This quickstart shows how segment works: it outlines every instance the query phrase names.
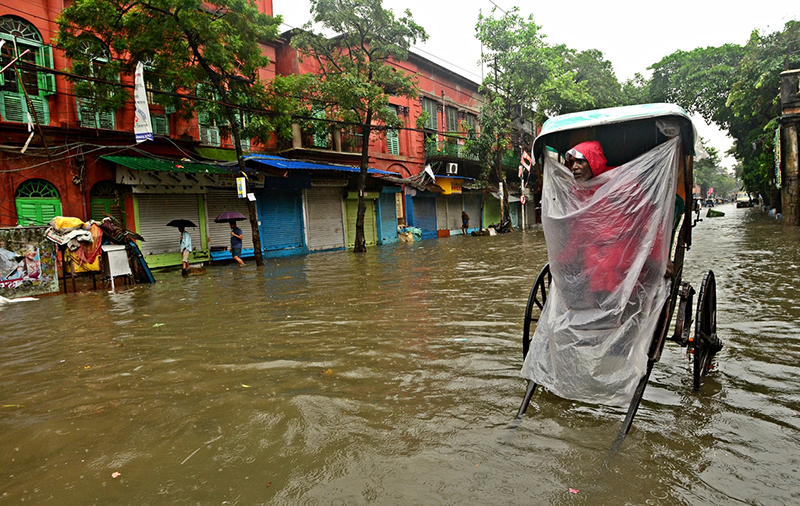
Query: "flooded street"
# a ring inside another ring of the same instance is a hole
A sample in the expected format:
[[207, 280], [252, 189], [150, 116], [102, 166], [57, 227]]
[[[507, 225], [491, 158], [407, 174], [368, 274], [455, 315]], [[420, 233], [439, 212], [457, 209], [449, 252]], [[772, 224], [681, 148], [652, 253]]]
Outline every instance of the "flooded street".
[[520, 377], [522, 321], [528, 292], [547, 256], [542, 233], [532, 231], [493, 237], [456, 237], [372, 248], [365, 256], [340, 251], [265, 261], [265, 268], [212, 265], [204, 275], [183, 278], [178, 271], [156, 274], [157, 284], [49, 297], [0, 307], [0, 504], [107, 505], [189, 504], [194, 505], [514, 505], [547, 504], [624, 505], [790, 505], [800, 501], [800, 231], [781, 226], [759, 209], [736, 209], [730, 204], [718, 207], [726, 216], [706, 219], [695, 228], [683, 275], [698, 290], [706, 269], [716, 272], [719, 334], [725, 346], [699, 392], [694, 392], [685, 349], [667, 342], [628, 437], [618, 455], [609, 453], [625, 411], [575, 403], [537, 391], [523, 421], [513, 422], [526, 385]]

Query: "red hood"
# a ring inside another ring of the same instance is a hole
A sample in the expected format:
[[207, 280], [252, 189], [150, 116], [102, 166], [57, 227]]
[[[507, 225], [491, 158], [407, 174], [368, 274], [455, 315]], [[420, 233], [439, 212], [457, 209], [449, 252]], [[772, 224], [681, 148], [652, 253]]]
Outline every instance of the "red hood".
[[589, 163], [593, 177], [595, 177], [613, 168], [607, 165], [607, 160], [604, 154], [601, 144], [597, 141], [589, 141], [580, 143], [572, 148], [582, 154]]

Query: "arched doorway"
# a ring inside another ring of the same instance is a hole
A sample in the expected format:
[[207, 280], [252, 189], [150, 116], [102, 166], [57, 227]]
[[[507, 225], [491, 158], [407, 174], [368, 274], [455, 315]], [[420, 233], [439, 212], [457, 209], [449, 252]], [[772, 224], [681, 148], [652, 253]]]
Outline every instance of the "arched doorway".
[[22, 183], [17, 189], [15, 196], [15, 201], [19, 226], [44, 226], [53, 218], [61, 215], [62, 209], [58, 190], [53, 184], [41, 179], [31, 179]]
[[101, 181], [92, 186], [90, 193], [91, 220], [102, 221], [106, 215], [111, 216], [120, 222], [124, 224], [124, 215], [117, 186], [113, 181]]

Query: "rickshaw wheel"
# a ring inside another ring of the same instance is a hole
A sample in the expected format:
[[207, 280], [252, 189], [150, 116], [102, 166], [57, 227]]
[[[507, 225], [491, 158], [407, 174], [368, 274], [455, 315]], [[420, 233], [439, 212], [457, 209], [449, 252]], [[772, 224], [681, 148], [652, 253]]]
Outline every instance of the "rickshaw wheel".
[[[526, 308], [524, 320], [522, 344], [523, 354], [523, 360], [526, 356], [531, 342], [531, 322], [539, 322], [539, 317], [544, 306], [552, 279], [548, 263], [542, 268], [535, 281], [530, 292]], [[535, 305], [538, 309], [538, 314], [535, 318], [533, 311]]]
[[715, 277], [713, 271], [709, 270], [705, 275], [699, 291], [698, 304], [696, 314], [696, 323], [694, 341], [692, 345], [694, 365], [693, 370], [693, 390], [699, 390], [701, 378], [709, 371], [712, 357], [722, 348], [722, 344], [716, 333], [716, 294]]

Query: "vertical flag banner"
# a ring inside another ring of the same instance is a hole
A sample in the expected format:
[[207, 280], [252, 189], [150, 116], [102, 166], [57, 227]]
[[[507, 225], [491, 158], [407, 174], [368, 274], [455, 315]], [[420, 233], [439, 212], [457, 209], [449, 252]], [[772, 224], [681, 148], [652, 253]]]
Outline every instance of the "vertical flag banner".
[[142, 62], [138, 62], [136, 67], [134, 92], [135, 106], [134, 128], [135, 138], [137, 144], [146, 140], [153, 140], [153, 132], [146, 92], [143, 74], [143, 66]]
[[237, 177], [236, 180], [238, 198], [245, 198], [246, 196], [246, 182], [245, 177]]

